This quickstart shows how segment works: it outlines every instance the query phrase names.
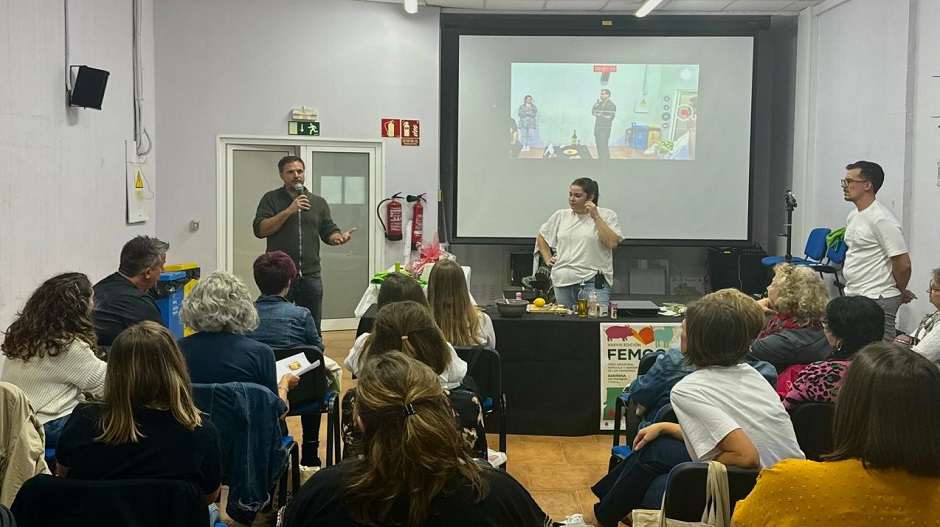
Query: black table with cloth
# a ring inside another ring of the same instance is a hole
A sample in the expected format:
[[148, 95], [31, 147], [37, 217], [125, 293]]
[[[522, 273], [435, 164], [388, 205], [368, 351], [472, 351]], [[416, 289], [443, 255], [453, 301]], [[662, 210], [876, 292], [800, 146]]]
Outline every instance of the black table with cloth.
[[[497, 339], [497, 350], [501, 356], [503, 389], [507, 399], [507, 433], [558, 436], [574, 436], [596, 434], [600, 432], [600, 323], [637, 323], [654, 324], [679, 322], [682, 318], [665, 316], [604, 318], [581, 318], [575, 315], [539, 314], [527, 314], [520, 318], [502, 317], [493, 305], [484, 308], [492, 320]], [[357, 335], [371, 331], [377, 308], [373, 304], [360, 320]]]

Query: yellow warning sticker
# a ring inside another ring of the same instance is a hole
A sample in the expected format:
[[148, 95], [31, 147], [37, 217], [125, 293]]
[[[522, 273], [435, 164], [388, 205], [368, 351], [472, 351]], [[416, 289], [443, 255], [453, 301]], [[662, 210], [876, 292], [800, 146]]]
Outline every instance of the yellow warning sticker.
[[137, 189], [143, 189], [143, 184], [142, 175], [140, 171], [138, 170], [136, 174], [135, 187]]

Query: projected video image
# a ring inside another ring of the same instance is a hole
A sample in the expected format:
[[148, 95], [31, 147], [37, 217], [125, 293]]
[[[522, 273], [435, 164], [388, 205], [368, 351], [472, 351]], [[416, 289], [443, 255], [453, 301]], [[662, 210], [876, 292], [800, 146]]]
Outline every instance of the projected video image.
[[510, 136], [509, 157], [524, 159], [616, 159], [695, 160], [699, 66], [668, 64], [611, 64], [513, 63], [511, 67]]

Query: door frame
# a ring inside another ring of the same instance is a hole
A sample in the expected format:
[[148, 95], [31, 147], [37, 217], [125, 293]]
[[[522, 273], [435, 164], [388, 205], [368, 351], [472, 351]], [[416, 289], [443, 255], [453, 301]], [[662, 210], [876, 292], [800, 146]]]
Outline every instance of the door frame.
[[[231, 272], [233, 263], [233, 185], [231, 179], [232, 150], [242, 146], [247, 150], [261, 150], [265, 147], [285, 147], [297, 149], [300, 157], [304, 158], [309, 151], [344, 153], [368, 153], [370, 161], [370, 182], [368, 192], [368, 210], [374, 210], [385, 193], [385, 145], [383, 141], [352, 139], [327, 139], [315, 137], [280, 136], [220, 135], [217, 139], [217, 212], [216, 246], [218, 268]], [[385, 254], [384, 240], [374, 220], [368, 224], [368, 233], [370, 240], [368, 261], [370, 270], [384, 268]], [[354, 317], [322, 320], [322, 331], [353, 329], [357, 327], [358, 319]], [[368, 286], [370, 276], [363, 278], [363, 291]]]

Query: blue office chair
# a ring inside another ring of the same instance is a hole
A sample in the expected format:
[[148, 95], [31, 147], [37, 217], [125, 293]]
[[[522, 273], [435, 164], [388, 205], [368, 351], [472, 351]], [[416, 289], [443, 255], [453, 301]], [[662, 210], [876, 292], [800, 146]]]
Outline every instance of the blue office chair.
[[[826, 237], [830, 234], [831, 230], [827, 228], [816, 228], [811, 231], [808, 237], [805, 245], [803, 258], [792, 256], [791, 263], [795, 265], [806, 265], [821, 264], [826, 254], [827, 248]], [[771, 267], [786, 260], [786, 256], [766, 256], [761, 261], [764, 266]]]
[[844, 278], [840, 278], [839, 273], [845, 260], [848, 247], [844, 241], [840, 241], [828, 248], [824, 261], [816, 264], [808, 264], [810, 268], [819, 273], [821, 278], [826, 274], [833, 274], [833, 283], [838, 289], [840, 296], [844, 296], [844, 289], [845, 287]]
[[[316, 419], [320, 419], [320, 414], [327, 414], [327, 422], [326, 467], [341, 460], [340, 419], [338, 405], [338, 393], [328, 389], [325, 363], [322, 351], [314, 346], [302, 346], [292, 348], [274, 349], [275, 359], [280, 360], [303, 352], [310, 364], [316, 364], [319, 360], [319, 366], [303, 374], [297, 386], [289, 392], [288, 397], [290, 404], [289, 416], [300, 416], [302, 420], [311, 416]], [[304, 437], [305, 442], [310, 441], [310, 437]], [[304, 429], [304, 435], [307, 436], [308, 430]], [[318, 441], [319, 437], [313, 439]]]

